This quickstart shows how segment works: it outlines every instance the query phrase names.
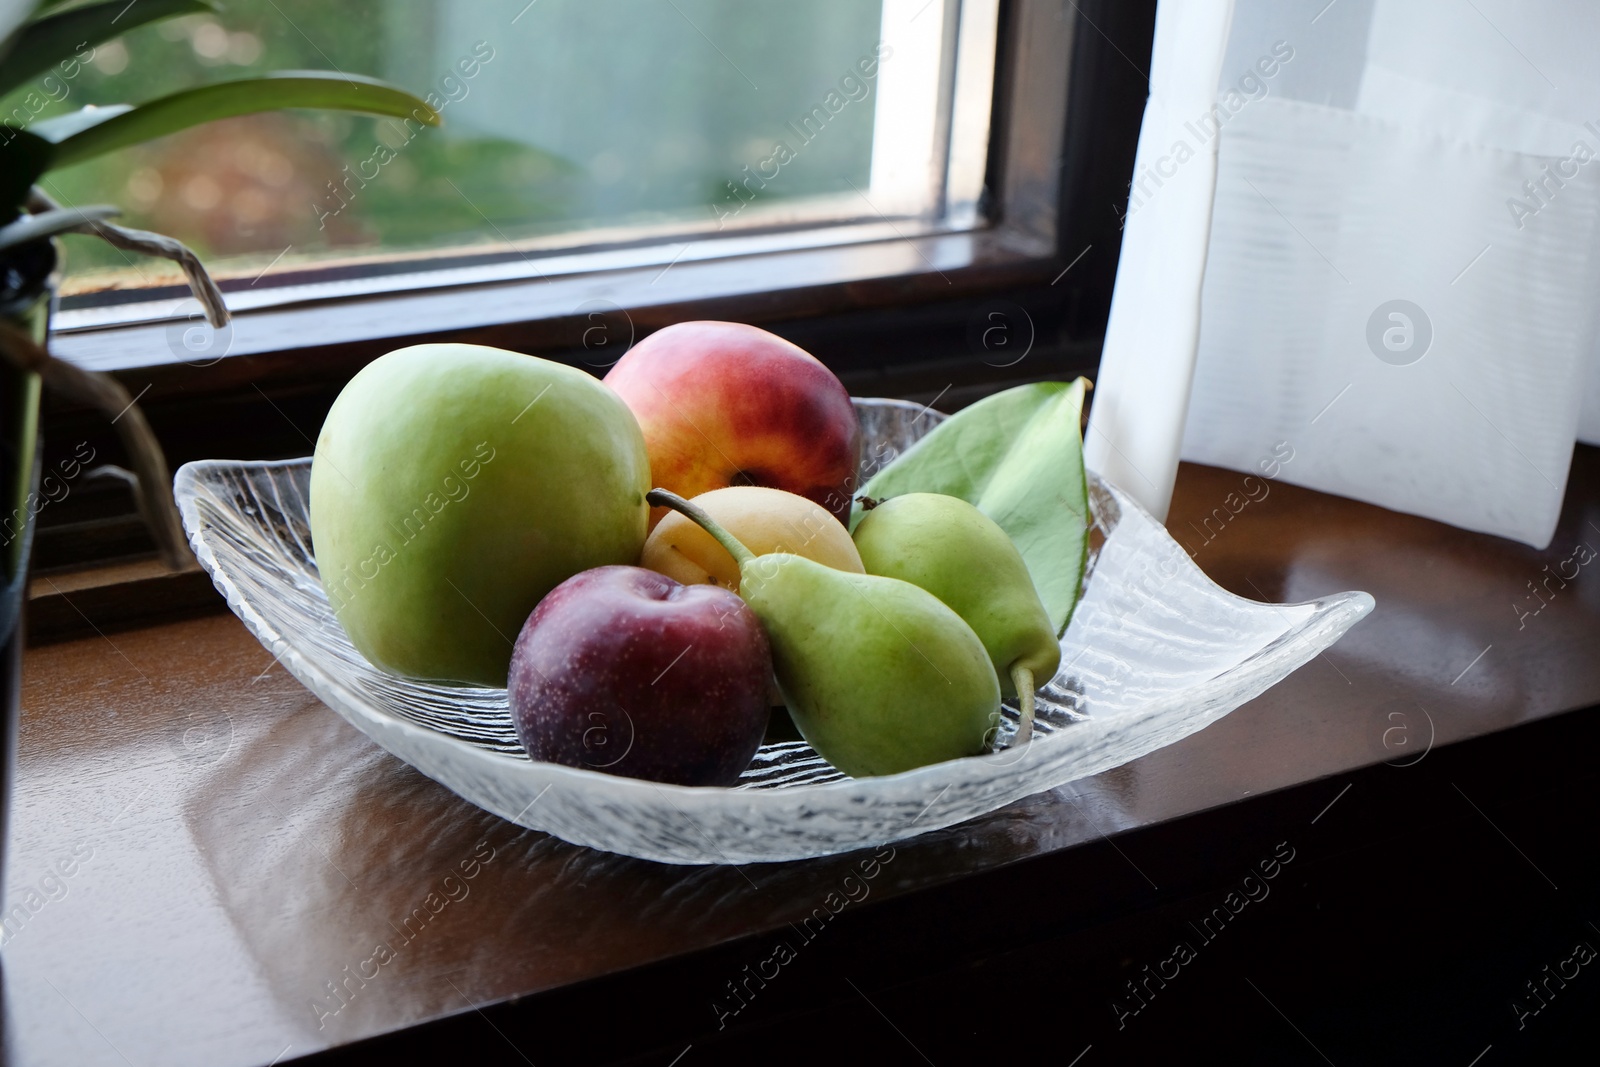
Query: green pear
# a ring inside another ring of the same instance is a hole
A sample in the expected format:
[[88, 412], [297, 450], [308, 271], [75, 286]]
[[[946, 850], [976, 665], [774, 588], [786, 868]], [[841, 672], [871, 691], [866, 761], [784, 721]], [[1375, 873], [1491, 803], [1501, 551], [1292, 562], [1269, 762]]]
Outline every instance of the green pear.
[[933, 594], [966, 621], [983, 643], [1005, 696], [1019, 697], [1022, 715], [1015, 743], [1024, 743], [1031, 737], [1035, 688], [1052, 678], [1060, 665], [1060, 650], [1050, 619], [1019, 551], [1002, 528], [971, 503], [957, 497], [933, 493], [910, 493], [879, 502], [863, 515], [853, 536], [867, 573], [907, 581]]
[[427, 343], [390, 352], [363, 368], [338, 395], [317, 440], [310, 478], [310, 527], [320, 576], [332, 608], [356, 648], [378, 667], [405, 677], [504, 687], [514, 639], [544, 594], [580, 570], [637, 561], [647, 531], [650, 470], [641, 430], [621, 399], [591, 375], [561, 364], [486, 346]]
[[883, 775], [986, 751], [999, 719], [1000, 688], [983, 644], [967, 624], [935, 596], [905, 581], [837, 570], [792, 553], [753, 554], [695, 505], [659, 488], [648, 495], [651, 505], [672, 507], [705, 528], [740, 565], [739, 593], [764, 625], [771, 647], [775, 674], [791, 716], [806, 741], [837, 768], [855, 777]]

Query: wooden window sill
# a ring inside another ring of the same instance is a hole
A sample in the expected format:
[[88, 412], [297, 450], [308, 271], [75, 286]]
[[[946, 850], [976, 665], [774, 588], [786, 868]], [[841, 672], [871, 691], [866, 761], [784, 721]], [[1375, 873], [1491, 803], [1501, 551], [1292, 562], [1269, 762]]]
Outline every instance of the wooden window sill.
[[[1600, 547], [1600, 451], [1578, 448], [1559, 532], [1546, 553], [1276, 482], [1209, 540], [1191, 531], [1239, 486], [1239, 473], [1185, 465], [1169, 523], [1217, 582], [1251, 599], [1300, 600], [1350, 588], [1372, 592], [1377, 609], [1331, 650], [1209, 729], [1116, 770], [1030, 798], [985, 818], [898, 844], [869, 889], [803, 959], [721, 1030], [714, 1006], [828, 895], [861, 865], [863, 855], [743, 868], [673, 868], [585, 850], [515, 827], [471, 806], [379, 750], [292, 679], [231, 615], [221, 614], [51, 644], [28, 651], [9, 867], [12, 907], [63, 862], [74, 867], [5, 946], [7, 1038], [17, 1062], [259, 1064], [317, 1053], [328, 1062], [368, 1062], [444, 1041], [504, 1058], [509, 1039], [533, 1062], [667, 1062], [689, 1044], [696, 1063], [789, 1033], [791, 1015], [828, 1026], [878, 1026], [887, 1056], [909, 1053], [861, 1000], [900, 1020], [933, 1062], [962, 1061], [961, 1040], [1022, 1040], [1037, 997], [1052, 1003], [1065, 1060], [1087, 1045], [1112, 1063], [1121, 1032], [1111, 1008], [1142, 963], [1158, 963], [1181, 927], [1284, 841], [1301, 856], [1239, 944], [1287, 940], [1268, 908], [1308, 916], [1291, 929], [1310, 953], [1341, 892], [1356, 894], [1386, 941], [1440, 937], [1439, 901], [1391, 897], [1360, 855], [1450, 854], [1517, 906], [1495, 906], [1496, 938], [1527, 941], [1553, 963], [1586, 934], [1562, 909], [1594, 886], [1583, 849], [1559, 848], [1557, 816], [1593, 820], [1592, 717], [1560, 714], [1600, 702], [1600, 576], [1587, 566], [1530, 616], [1512, 608], [1579, 543]], [[1227, 1049], [1228, 1032], [1284, 1035], [1281, 1061], [1310, 1054], [1242, 982], [1229, 978], [1228, 1011], [1201, 1012], [1214, 979], [1195, 976], [1188, 994], [1161, 993], [1197, 1047]], [[1462, 1063], [1512, 1029], [1504, 1006], [1528, 974], [1483, 975], [1483, 1036], [1412, 1018]], [[477, 856], [477, 876], [370, 979], [350, 978], [451, 875]], [[1321, 986], [1247, 964], [1242, 972], [1302, 1027]], [[990, 991], [966, 1007], [936, 1002], [920, 1017], [905, 996], [928, 976], [962, 974]], [[1077, 972], [1063, 955], [1096, 946], [1102, 962]], [[1040, 966], [1055, 989], [1010, 984]], [[1337, 1063], [1346, 1036], [1315, 1033]], [[1530, 922], [1555, 931], [1536, 945]]]
[[227, 611], [209, 576], [196, 563], [174, 572], [154, 558], [143, 558], [35, 574], [29, 582], [26, 637], [30, 647], [98, 634], [110, 634], [138, 626]]

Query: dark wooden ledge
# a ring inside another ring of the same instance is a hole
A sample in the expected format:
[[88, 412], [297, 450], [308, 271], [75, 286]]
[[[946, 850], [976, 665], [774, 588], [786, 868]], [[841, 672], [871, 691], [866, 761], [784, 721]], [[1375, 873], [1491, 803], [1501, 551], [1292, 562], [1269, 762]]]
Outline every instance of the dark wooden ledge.
[[[668, 1062], [690, 1045], [683, 1066], [831, 1047], [840, 1062], [1014, 1062], [1041, 1035], [1062, 1063], [1138, 1062], [1173, 1041], [1197, 1062], [1455, 1062], [1516, 1062], [1556, 1051], [1591, 1018], [1600, 978], [1587, 967], [1536, 1014], [1514, 1015], [1519, 990], [1583, 941], [1600, 947], [1595, 876], [1587, 867], [1596, 805], [1593, 716], [1559, 714], [1600, 701], [1600, 566], [1544, 584], [1582, 544], [1600, 550], [1600, 453], [1580, 447], [1555, 544], [1546, 553], [1282, 484], [1201, 532], [1243, 476], [1185, 466], [1169, 525], [1214, 579], [1247, 598], [1296, 601], [1350, 588], [1372, 592], [1378, 608], [1333, 649], [1210, 729], [1122, 768], [895, 847], [848, 906], [738, 1012], [727, 984], [745, 982], [850, 874], [862, 879], [870, 854], [748, 868], [672, 868], [584, 850], [516, 828], [474, 808], [379, 750], [303, 690], [229, 614], [172, 622], [33, 648], [27, 655], [7, 905], [38, 905], [4, 936], [5, 1038], [15, 1064], [268, 1064], [320, 1053], [330, 1062], [404, 1062], [412, 1054], [491, 1063]], [[1187, 932], [1282, 846], [1293, 852], [1262, 901], [1243, 906], [1216, 944]], [[1166, 964], [1182, 937], [1197, 945], [1196, 974], [1149, 986], [1138, 1010], [1125, 985]], [[379, 941], [401, 947], [371, 978], [359, 978]]]

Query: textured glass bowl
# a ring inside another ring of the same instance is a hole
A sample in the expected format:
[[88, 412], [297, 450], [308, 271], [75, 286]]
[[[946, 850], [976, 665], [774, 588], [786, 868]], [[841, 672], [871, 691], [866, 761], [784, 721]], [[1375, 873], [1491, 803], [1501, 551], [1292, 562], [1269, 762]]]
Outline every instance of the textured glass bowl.
[[[504, 690], [455, 688], [395, 678], [374, 668], [356, 651], [333, 615], [319, 579], [308, 526], [309, 459], [273, 462], [208, 461], [186, 464], [176, 476], [176, 494], [192, 547], [233, 610], [278, 660], [323, 701], [382, 747], [475, 804], [518, 824], [603, 850], [677, 864], [739, 863], [807, 858], [890, 842], [978, 817], [1023, 797], [1113, 768], [1200, 730], [1276, 683], [1338, 638], [1374, 606], [1370, 595], [1351, 591], [1304, 604], [1267, 605], [1241, 599], [1212, 584], [1157, 522], [1113, 486], [1089, 475], [1094, 532], [1083, 597], [1062, 640], [1062, 668], [1040, 694], [1033, 742], [1007, 750], [1017, 714], [1009, 705], [993, 752], [880, 778], [848, 779], [799, 742], [765, 744], [737, 787], [683, 788], [529, 760], [515, 737]], [[857, 400], [865, 454], [884, 464], [943, 419], [938, 413], [898, 401]]]

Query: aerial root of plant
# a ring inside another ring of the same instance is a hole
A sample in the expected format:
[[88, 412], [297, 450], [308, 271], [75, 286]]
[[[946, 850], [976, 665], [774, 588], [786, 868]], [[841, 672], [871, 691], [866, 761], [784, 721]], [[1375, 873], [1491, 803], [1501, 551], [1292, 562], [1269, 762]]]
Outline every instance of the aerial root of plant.
[[[47, 389], [106, 414], [115, 427], [137, 475], [134, 490], [136, 504], [164, 563], [172, 570], [184, 569], [193, 563], [172, 493], [170, 470], [161, 447], [143, 413], [125, 387], [109, 375], [88, 371], [57, 359], [22, 330], [8, 323], [0, 323], [0, 355], [17, 367], [38, 373]], [[120, 226], [101, 220], [90, 220], [66, 232], [97, 236], [120, 249], [166, 259], [178, 264], [213, 328], [221, 328], [231, 320], [223, 295], [194, 252], [179, 241], [159, 234]], [[33, 214], [61, 209], [56, 202], [35, 185], [26, 205]]]
[[193, 562], [173, 496], [171, 475], [163, 451], [144, 416], [125, 387], [110, 375], [88, 371], [53, 357], [20, 328], [0, 320], [0, 355], [19, 369], [38, 373], [47, 389], [99, 411], [112, 420], [138, 478], [135, 488], [136, 504], [163, 561], [170, 569], [181, 570], [191, 566]]
[[[191, 290], [201, 305], [211, 326], [219, 329], [231, 320], [231, 314], [226, 307], [223, 295], [195, 253], [181, 242], [161, 234], [121, 226], [104, 221], [89, 221], [67, 232], [100, 237], [114, 247], [172, 261], [181, 268]], [[27, 207], [34, 212], [59, 209], [59, 205], [35, 185], [30, 194]]]

